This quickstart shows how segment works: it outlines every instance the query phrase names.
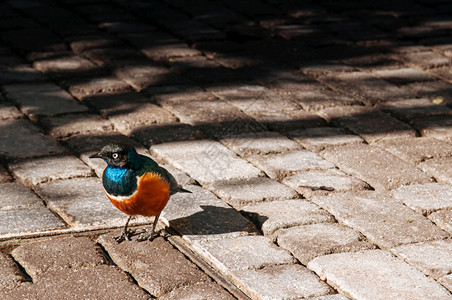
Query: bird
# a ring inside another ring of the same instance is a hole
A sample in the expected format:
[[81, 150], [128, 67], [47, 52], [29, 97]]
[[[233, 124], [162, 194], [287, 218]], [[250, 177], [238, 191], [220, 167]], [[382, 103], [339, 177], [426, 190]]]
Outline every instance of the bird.
[[103, 147], [100, 152], [90, 155], [89, 158], [102, 158], [107, 164], [102, 175], [102, 182], [105, 193], [107, 197], [116, 208], [129, 216], [119, 236], [114, 237], [118, 244], [125, 240], [130, 241], [130, 234], [127, 228], [130, 220], [134, 216], [140, 215], [146, 217], [155, 216], [151, 229], [137, 238], [137, 241], [152, 240], [156, 225], [162, 211], [166, 205], [171, 195], [179, 192], [192, 193], [188, 190], [184, 189], [168, 171], [148, 156], [138, 154], [134, 147], [126, 144], [108, 144]]

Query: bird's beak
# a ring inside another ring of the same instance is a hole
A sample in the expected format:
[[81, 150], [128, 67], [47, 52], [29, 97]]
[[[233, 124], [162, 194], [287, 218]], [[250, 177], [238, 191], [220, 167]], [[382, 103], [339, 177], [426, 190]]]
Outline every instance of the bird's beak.
[[99, 154], [101, 153], [95, 153], [91, 155], [90, 154], [89, 158], [101, 158], [103, 157]]

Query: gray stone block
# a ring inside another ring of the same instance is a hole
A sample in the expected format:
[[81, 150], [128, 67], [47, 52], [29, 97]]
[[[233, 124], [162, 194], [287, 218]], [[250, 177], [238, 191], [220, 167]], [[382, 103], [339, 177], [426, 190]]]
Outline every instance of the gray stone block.
[[262, 172], [244, 160], [240, 159], [231, 151], [219, 143], [211, 140], [201, 140], [197, 141], [188, 141], [168, 143], [152, 146], [150, 151], [158, 157], [164, 159], [177, 168], [187, 173], [196, 180], [204, 184], [219, 180], [245, 179], [260, 176]]
[[294, 227], [277, 231], [277, 242], [279, 246], [290, 251], [303, 265], [307, 265], [313, 259], [320, 256], [333, 253], [354, 252], [362, 250], [375, 248], [375, 246], [365, 241], [363, 236], [357, 231], [342, 225], [329, 223], [327, 224], [313, 224]]
[[172, 228], [179, 232], [186, 240], [190, 241], [218, 239], [235, 237], [258, 233], [254, 225], [237, 211], [219, 199], [213, 194], [197, 186], [186, 186], [185, 188], [192, 191], [192, 194], [180, 193], [173, 195], [169, 201], [162, 214], [162, 219]]
[[450, 171], [452, 168], [452, 157], [444, 157], [446, 158], [430, 159], [425, 161], [416, 166], [433, 177], [439, 182], [447, 183], [452, 185], [452, 175]]
[[321, 155], [338, 166], [343, 171], [357, 177], [366, 182], [377, 190], [389, 190], [404, 185], [419, 183], [427, 183], [433, 181], [427, 175], [415, 167], [378, 147], [362, 144], [356, 145], [346, 145], [324, 150]]
[[286, 264], [292, 264], [296, 262], [289, 252], [276, 246], [268, 238], [261, 236], [244, 236], [217, 240], [199, 240], [191, 246], [208, 260], [207, 261], [213, 265], [221, 272], [227, 275], [232, 273], [236, 274], [246, 270], [254, 270], [263, 268], [267, 266]]
[[436, 225], [450, 234], [452, 234], [452, 211], [450, 210], [440, 210], [438, 211], [433, 213], [428, 216], [428, 218], [436, 224]]
[[[322, 279], [326, 279], [328, 283], [350, 297], [356, 299], [420, 299], [450, 299], [450, 293], [443, 287], [435, 281], [427, 277], [417, 270], [383, 250], [369, 250], [356, 253], [349, 253], [335, 254], [319, 257], [310, 262], [308, 267], [316, 272]], [[372, 284], [369, 284], [369, 278], [372, 278]]]
[[113, 125], [108, 121], [103, 119], [97, 115], [91, 114], [70, 114], [66, 115], [51, 117], [42, 118], [40, 121], [40, 125], [45, 129], [48, 134], [55, 138], [59, 138], [66, 137], [77, 134], [84, 134], [101, 133], [105, 132], [112, 131]]
[[285, 178], [282, 182], [283, 183], [291, 187], [300, 193], [306, 198], [311, 198], [314, 193], [324, 193], [336, 191], [337, 192], [351, 191], [368, 189], [368, 185], [364, 182], [354, 177], [347, 175], [339, 170], [335, 169], [328, 169], [324, 170], [317, 170], [303, 171], [291, 176]]
[[48, 206], [57, 213], [69, 224], [77, 229], [91, 229], [102, 228], [119, 227], [124, 225], [128, 216], [121, 212], [112, 205], [106, 196], [103, 190], [101, 180], [97, 178], [73, 178], [75, 179], [61, 180], [39, 184], [35, 189], [38, 194], [46, 201]]
[[31, 123], [25, 120], [20, 119], [18, 120], [6, 120], [0, 121], [0, 125], [2, 129], [0, 132], [0, 139], [2, 142], [0, 145], [0, 156], [3, 156], [9, 159], [13, 159], [17, 158], [20, 159], [56, 154], [61, 154], [67, 151], [55, 141], [39, 132], [38, 128], [34, 127]]
[[66, 179], [78, 177], [89, 177], [93, 175], [92, 170], [81, 161], [73, 156], [53, 156], [51, 157], [46, 157], [26, 160], [10, 163], [8, 167], [15, 177], [23, 183], [32, 186], [44, 182], [60, 179]]
[[[403, 137], [416, 137], [416, 132], [411, 127], [406, 124], [401, 122], [387, 114], [368, 107], [358, 106], [350, 106], [346, 107], [335, 107], [327, 108], [317, 113], [330, 123], [337, 126], [344, 127], [361, 136], [367, 143], [375, 142], [384, 139], [391, 139]], [[378, 123], [378, 127], [374, 125]]]
[[8, 183], [0, 183], [0, 210], [4, 210], [19, 209], [21, 208], [42, 206], [42, 200], [28, 188], [16, 182], [12, 182]]
[[412, 210], [404, 205], [399, 201], [391, 197], [386, 194], [372, 191], [362, 192], [338, 194], [331, 194], [328, 196], [313, 197], [312, 201], [328, 211], [335, 216], [338, 220], [351, 227], [361, 232], [372, 242], [383, 248], [391, 248], [402, 244], [419, 242], [445, 238], [449, 236], [448, 234], [432, 224], [428, 219]]
[[241, 288], [246, 291], [249, 296], [253, 299], [305, 299], [309, 297], [325, 295], [332, 293], [332, 289], [306, 268], [297, 264], [270, 266], [261, 269], [253, 270], [244, 270], [233, 272], [237, 281], [237, 285]]
[[289, 132], [288, 135], [304, 147], [309, 150], [317, 153], [324, 149], [328, 147], [343, 145], [348, 144], [355, 144], [364, 142], [359, 136], [347, 133], [344, 129], [340, 128], [328, 127], [320, 127], [318, 128], [310, 128], [301, 130], [297, 130]]
[[39, 281], [39, 277], [46, 273], [62, 270], [92, 268], [102, 264], [107, 264], [107, 260], [102, 251], [93, 241], [86, 237], [63, 237], [61, 238], [55, 238], [44, 241], [39, 241], [22, 245], [14, 249], [11, 253], [15, 260], [19, 262], [22, 267], [26, 270], [27, 274], [31, 276], [34, 281]]
[[54, 231], [59, 231], [67, 226], [61, 219], [57, 217], [49, 210], [43, 206], [34, 206], [27, 208], [3, 211], [0, 211], [0, 238], [5, 239], [14, 237], [37, 236], [45, 232]]
[[271, 178], [279, 180], [289, 175], [292, 175], [298, 172], [303, 171], [317, 169], [321, 170], [334, 168], [334, 165], [312, 152], [304, 150], [298, 150], [280, 154], [256, 155], [252, 155], [247, 158], [250, 162], [257, 166], [261, 169]]
[[431, 242], [406, 245], [404, 245], [391, 249], [393, 253], [408, 263], [421, 271], [425, 274], [437, 280], [446, 275], [452, 273], [452, 256], [450, 255], [452, 252], [452, 240], [440, 240]]
[[403, 138], [379, 141], [373, 144], [382, 148], [404, 160], [413, 164], [417, 164], [426, 160], [426, 159], [448, 157], [452, 156], [452, 147], [447, 143], [443, 141], [427, 137], [406, 137], [408, 138]]
[[262, 132], [257, 132], [245, 133], [221, 139], [220, 142], [233, 151], [238, 154], [245, 157], [251, 154], [259, 154], [280, 153], [299, 149], [300, 147], [297, 143], [276, 132], [271, 132], [266, 131]]
[[131, 91], [131, 87], [125, 82], [115, 77], [109, 76], [104, 76], [90, 77], [86, 76], [88, 77], [80, 78], [68, 79], [61, 83], [69, 90], [72, 95], [79, 100], [82, 100], [88, 97], [113, 94], [123, 93]]
[[246, 206], [242, 208], [243, 213], [246, 215], [257, 224], [264, 234], [266, 236], [273, 238], [276, 231], [282, 228], [286, 228], [306, 224], [329, 222], [334, 222], [334, 218], [329, 213], [310, 202], [300, 199], [295, 200], [281, 200], [259, 203], [255, 205]]
[[8, 97], [16, 103], [21, 106], [22, 111], [31, 119], [34, 120], [41, 116], [50, 116], [65, 113], [84, 112], [88, 110], [85, 106], [79, 104], [65, 91], [58, 86], [52, 83], [26, 83], [20, 84], [8, 85], [4, 87]]
[[443, 140], [450, 143], [452, 142], [452, 118], [449, 116], [433, 116], [435, 117], [413, 119], [410, 124], [420, 132], [422, 136], [431, 137], [438, 139]]
[[452, 110], [446, 106], [434, 104], [431, 99], [423, 98], [417, 98], [413, 99], [409, 99], [397, 101], [393, 101], [380, 104], [378, 107], [382, 110], [389, 113], [395, 117], [402, 120], [407, 121], [416, 118], [428, 117], [432, 116], [441, 115], [450, 115], [452, 112]]
[[401, 201], [409, 207], [422, 214], [428, 214], [434, 211], [442, 209], [452, 209], [452, 186], [447, 184], [427, 183], [427, 184], [403, 186], [391, 192], [394, 198]]
[[258, 177], [242, 180], [232, 180], [216, 181], [209, 185], [207, 188], [234, 207], [239, 208], [253, 203], [281, 199], [291, 199], [300, 197], [295, 191], [276, 181], [265, 177]]

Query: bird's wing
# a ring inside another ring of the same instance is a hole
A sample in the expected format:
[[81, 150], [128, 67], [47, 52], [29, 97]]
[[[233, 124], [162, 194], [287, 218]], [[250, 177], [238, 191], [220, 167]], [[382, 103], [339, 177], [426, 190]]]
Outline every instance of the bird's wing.
[[159, 166], [155, 161], [150, 158], [146, 156], [141, 156], [142, 162], [141, 168], [137, 171], [138, 175], [140, 175], [146, 172], [151, 172], [156, 173], [158, 174], [170, 184], [170, 193], [171, 195], [176, 193], [181, 190], [182, 187], [179, 185], [173, 175], [168, 172], [165, 168]]

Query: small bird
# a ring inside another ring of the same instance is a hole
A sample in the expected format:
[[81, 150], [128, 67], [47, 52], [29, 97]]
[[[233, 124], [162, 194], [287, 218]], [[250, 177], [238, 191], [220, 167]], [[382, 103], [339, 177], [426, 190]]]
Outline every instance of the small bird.
[[151, 240], [160, 215], [169, 200], [170, 196], [178, 192], [192, 193], [184, 189], [179, 185], [174, 177], [164, 168], [159, 166], [155, 161], [148, 157], [138, 154], [134, 147], [124, 144], [110, 144], [103, 147], [101, 151], [90, 156], [90, 158], [102, 158], [109, 165], [103, 170], [102, 180], [105, 193], [114, 206], [129, 216], [122, 231], [121, 235], [114, 238], [119, 243], [125, 240], [130, 240], [129, 233], [127, 229], [128, 224], [131, 218], [136, 215], [149, 216], [155, 216], [152, 228], [146, 233], [139, 236], [137, 241]]

